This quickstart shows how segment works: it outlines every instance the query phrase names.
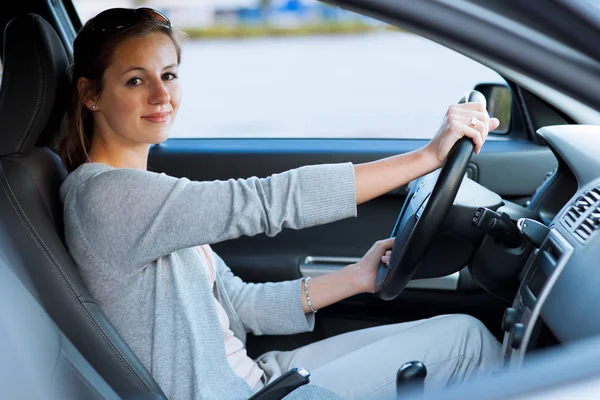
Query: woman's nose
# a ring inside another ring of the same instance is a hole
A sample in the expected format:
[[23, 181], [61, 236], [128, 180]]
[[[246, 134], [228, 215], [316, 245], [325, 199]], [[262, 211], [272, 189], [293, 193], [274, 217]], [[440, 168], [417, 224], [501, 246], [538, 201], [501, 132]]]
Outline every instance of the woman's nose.
[[170, 94], [168, 89], [162, 81], [160, 81], [152, 85], [152, 90], [150, 94], [150, 100], [149, 98], [151, 104], [168, 104], [170, 101]]

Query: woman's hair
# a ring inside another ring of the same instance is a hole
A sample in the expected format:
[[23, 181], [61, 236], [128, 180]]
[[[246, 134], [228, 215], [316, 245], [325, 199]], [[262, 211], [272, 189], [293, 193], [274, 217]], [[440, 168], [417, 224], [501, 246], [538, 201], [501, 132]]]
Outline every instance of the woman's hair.
[[89, 160], [88, 152], [91, 145], [93, 130], [93, 118], [92, 111], [85, 107], [79, 95], [77, 84], [80, 77], [89, 78], [91, 93], [100, 94], [103, 88], [103, 76], [112, 61], [112, 57], [117, 46], [124, 41], [130, 38], [143, 36], [158, 32], [165, 34], [173, 41], [177, 54], [177, 64], [181, 62], [181, 40], [184, 36], [181, 32], [166, 26], [158, 20], [148, 18], [129, 26], [111, 31], [94, 31], [93, 24], [94, 19], [89, 20], [79, 32], [74, 42], [73, 51], [73, 62], [71, 68], [71, 96], [69, 105], [62, 127], [62, 136], [57, 147], [57, 151], [69, 173]]

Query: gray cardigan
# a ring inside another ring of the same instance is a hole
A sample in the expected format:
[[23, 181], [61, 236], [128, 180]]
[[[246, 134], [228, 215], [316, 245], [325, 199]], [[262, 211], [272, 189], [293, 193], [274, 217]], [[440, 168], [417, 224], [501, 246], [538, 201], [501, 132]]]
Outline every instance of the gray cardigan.
[[[246, 283], [234, 275], [218, 256], [216, 292], [211, 289], [206, 270], [201, 265], [194, 246], [215, 243], [245, 235], [267, 234], [272, 237], [284, 228], [299, 229], [356, 215], [354, 175], [351, 163], [304, 167], [262, 179], [255, 178], [208, 182], [196, 182], [135, 169], [116, 169], [102, 164], [86, 163], [66, 177], [60, 192], [63, 201], [66, 243], [86, 283], [106, 314], [170, 399], [247, 399], [253, 391], [227, 364], [223, 335], [214, 304], [215, 294], [230, 318], [230, 329], [244, 343], [247, 331], [256, 334], [290, 334], [312, 330], [315, 317], [303, 313], [300, 281], [259, 284]], [[331, 392], [308, 384], [289, 395], [289, 399], [336, 398]]]

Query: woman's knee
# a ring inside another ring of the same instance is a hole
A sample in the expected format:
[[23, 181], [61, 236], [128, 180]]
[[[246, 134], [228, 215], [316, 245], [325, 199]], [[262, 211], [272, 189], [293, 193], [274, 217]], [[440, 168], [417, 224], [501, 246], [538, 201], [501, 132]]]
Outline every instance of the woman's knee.
[[429, 356], [424, 360], [428, 370], [429, 384], [433, 386], [455, 384], [472, 377], [486, 375], [497, 370], [501, 359], [501, 346], [481, 321], [471, 316], [462, 314], [455, 314], [435, 318], [437, 326], [432, 327], [438, 332], [435, 350], [430, 349]]
[[445, 317], [447, 325], [445, 329], [447, 333], [455, 333], [450, 335], [455, 342], [454, 347], [457, 352], [457, 355], [461, 355], [470, 360], [477, 365], [497, 363], [501, 356], [501, 348], [500, 344], [483, 323], [478, 319], [466, 314], [458, 314]]
[[451, 320], [454, 325], [466, 331], [473, 332], [477, 332], [484, 331], [489, 332], [483, 323], [478, 319], [470, 315], [464, 314], [455, 314], [444, 317]]

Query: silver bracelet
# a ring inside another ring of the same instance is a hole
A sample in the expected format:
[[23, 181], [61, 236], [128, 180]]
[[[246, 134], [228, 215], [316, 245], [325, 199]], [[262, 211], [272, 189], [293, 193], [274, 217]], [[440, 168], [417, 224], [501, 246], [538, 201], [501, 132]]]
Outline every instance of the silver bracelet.
[[313, 314], [317, 312], [319, 310], [316, 310], [313, 306], [309, 295], [308, 288], [308, 281], [312, 278], [310, 277], [304, 277], [303, 280], [304, 292], [306, 297], [307, 303], [310, 309]]

